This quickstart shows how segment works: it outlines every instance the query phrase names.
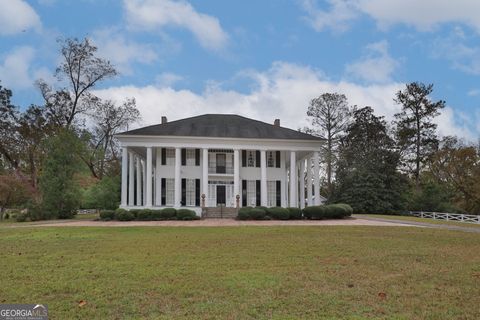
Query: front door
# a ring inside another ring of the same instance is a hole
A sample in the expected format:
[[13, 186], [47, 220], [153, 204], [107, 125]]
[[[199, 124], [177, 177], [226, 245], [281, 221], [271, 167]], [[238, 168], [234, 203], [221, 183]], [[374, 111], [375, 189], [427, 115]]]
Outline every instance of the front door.
[[216, 198], [217, 206], [220, 205], [225, 205], [226, 203], [226, 186], [224, 185], [217, 185], [216, 190], [217, 196]]
[[217, 153], [216, 156], [216, 173], [220, 173], [222, 174], [226, 173], [226, 154], [222, 153]]

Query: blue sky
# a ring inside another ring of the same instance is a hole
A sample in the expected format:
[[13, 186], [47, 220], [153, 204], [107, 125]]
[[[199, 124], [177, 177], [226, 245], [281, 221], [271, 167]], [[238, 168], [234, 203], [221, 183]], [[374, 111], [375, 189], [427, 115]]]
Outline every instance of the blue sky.
[[23, 107], [33, 103], [41, 103], [41, 98], [33, 83], [38, 77], [54, 83], [53, 72], [59, 60], [57, 37], [90, 37], [99, 49], [99, 54], [111, 60], [122, 74], [116, 78], [103, 83], [95, 91], [100, 97], [119, 101], [134, 96], [143, 118], [141, 125], [157, 123], [163, 114], [171, 120], [204, 113], [237, 113], [270, 122], [279, 117], [284, 125], [296, 128], [306, 125], [305, 112], [309, 100], [325, 92], [340, 92], [345, 94], [352, 105], [369, 105], [390, 120], [399, 107], [393, 101], [394, 94], [408, 82], [419, 81], [435, 84], [432, 99], [446, 99], [447, 107], [437, 121], [441, 135], [455, 134], [474, 141], [480, 136], [480, 2], [473, 0], [388, 0], [304, 0], [220, 1], [128, 0], [120, 1], [0, 0], [0, 78], [2, 85], [14, 90], [14, 102]]

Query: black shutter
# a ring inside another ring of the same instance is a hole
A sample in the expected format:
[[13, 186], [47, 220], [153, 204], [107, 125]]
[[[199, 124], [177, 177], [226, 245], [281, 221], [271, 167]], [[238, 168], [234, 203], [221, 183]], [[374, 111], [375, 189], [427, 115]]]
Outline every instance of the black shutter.
[[260, 166], [261, 160], [260, 151], [258, 150], [256, 150], [256, 167], [260, 167], [261, 165]]
[[261, 189], [260, 180], [256, 180], [256, 206], [260, 206], [261, 204]]
[[246, 207], [247, 205], [247, 182], [246, 180], [242, 180], [242, 207]]
[[187, 149], [183, 148], [181, 150], [181, 165], [184, 166], [186, 165], [186, 150]]
[[280, 151], [276, 151], [276, 168], [280, 168], [281, 166], [281, 155]]
[[278, 180], [276, 182], [276, 206], [279, 207], [281, 206], [281, 182], [282, 181]]
[[242, 167], [246, 167], [247, 163], [246, 165], [246, 150], [242, 150]]
[[[200, 205], [200, 179], [195, 179], [195, 204], [198, 208]], [[198, 148], [197, 150], [199, 150]]]
[[[166, 180], [165, 178], [161, 178], [161, 205], [165, 206], [166, 204]], [[162, 153], [163, 155], [163, 152]]]
[[187, 179], [183, 178], [181, 180], [181, 206], [185, 206], [186, 204], [186, 180]]
[[195, 166], [200, 166], [200, 149], [195, 149]]
[[161, 148], [161, 165], [166, 165], [166, 148]]

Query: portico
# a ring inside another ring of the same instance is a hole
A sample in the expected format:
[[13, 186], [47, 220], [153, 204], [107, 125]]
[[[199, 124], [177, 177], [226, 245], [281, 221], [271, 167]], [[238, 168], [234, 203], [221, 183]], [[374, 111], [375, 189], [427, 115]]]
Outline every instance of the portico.
[[129, 209], [138, 208], [169, 207], [189, 207], [200, 213], [202, 206], [211, 207], [222, 206], [231, 207], [254, 206], [281, 206], [304, 207], [306, 198], [308, 205], [319, 204], [320, 199], [319, 152], [323, 139], [286, 128], [280, 127], [279, 123], [273, 125], [235, 115], [204, 115], [168, 123], [164, 117], [162, 124], [129, 131], [118, 135], [122, 149], [122, 176], [121, 207]]

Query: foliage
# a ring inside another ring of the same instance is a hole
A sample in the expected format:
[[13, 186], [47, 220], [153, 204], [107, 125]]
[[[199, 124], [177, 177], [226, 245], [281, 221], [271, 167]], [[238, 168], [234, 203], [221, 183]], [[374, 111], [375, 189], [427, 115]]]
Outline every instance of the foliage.
[[115, 210], [101, 210], [99, 216], [100, 214], [100, 219], [106, 221], [114, 220], [115, 218]]
[[24, 204], [28, 199], [28, 195], [26, 183], [17, 176], [13, 174], [7, 174], [5, 175], [0, 175], [0, 220], [4, 219], [3, 218], [3, 214], [5, 209], [11, 206], [16, 206]]
[[131, 221], [135, 219], [135, 216], [130, 212], [126, 210], [122, 209], [117, 209], [115, 213], [115, 219], [119, 221]]
[[136, 219], [142, 221], [149, 221], [154, 220], [154, 215], [152, 211], [153, 210], [147, 209], [142, 209], [144, 210], [139, 210], [136, 215]]
[[200, 219], [193, 210], [189, 209], [182, 208], [177, 210], [176, 211], [176, 216], [178, 220], [196, 220]]
[[288, 209], [280, 207], [274, 207], [270, 208], [267, 208], [266, 213], [267, 211], [267, 215], [273, 219], [278, 220], [288, 220], [290, 217], [290, 213]]
[[162, 219], [167, 220], [175, 219], [177, 215], [177, 210], [174, 208], [165, 208], [161, 210], [161, 213]]
[[287, 209], [289, 212], [289, 219], [294, 220], [302, 219], [303, 215], [302, 210], [300, 208], [292, 207], [288, 207]]
[[353, 213], [353, 209], [349, 205], [345, 204], [329, 204], [331, 205], [309, 206], [304, 209], [305, 216], [307, 216], [311, 219], [316, 219], [320, 220], [325, 219], [341, 219], [349, 216]]
[[105, 177], [94, 185], [86, 190], [83, 201], [82, 207], [88, 208], [105, 209], [109, 209], [114, 210], [119, 206], [120, 202], [121, 185], [120, 184], [120, 176], [115, 176], [113, 177]]
[[17, 213], [15, 217], [17, 223], [18, 222], [26, 222], [28, 217], [28, 214], [24, 212], [20, 212], [18, 213]]
[[80, 203], [79, 196], [80, 190], [74, 180], [74, 176], [80, 169], [80, 163], [77, 155], [81, 150], [81, 144], [75, 133], [69, 130], [62, 130], [56, 135], [48, 139], [46, 143], [46, 147], [48, 154], [43, 164], [40, 185], [40, 189], [42, 193], [42, 204], [45, 210], [51, 212], [54, 217], [63, 218], [71, 218], [75, 215]]
[[413, 211], [443, 212], [454, 212], [455, 210], [451, 205], [450, 198], [451, 200], [451, 193], [443, 186], [433, 181], [426, 181], [421, 183], [418, 188], [414, 187], [412, 189], [412, 193], [410, 196], [409, 210]]
[[330, 196], [332, 189], [332, 179], [337, 158], [337, 148], [340, 137], [346, 129], [350, 121], [351, 115], [351, 110], [348, 104], [347, 98], [344, 94], [334, 93], [325, 93], [316, 98], [312, 99], [308, 107], [307, 114], [311, 121], [313, 128], [304, 130], [309, 133], [317, 135], [326, 139], [326, 143], [322, 150], [321, 154], [326, 165], [327, 183], [327, 195]]
[[426, 85], [418, 82], [413, 82], [406, 85], [405, 89], [397, 92], [395, 101], [402, 106], [402, 111], [395, 115], [396, 120], [397, 132], [396, 131], [399, 146], [402, 151], [402, 156], [404, 163], [407, 168], [409, 173], [413, 174], [416, 185], [418, 186], [420, 182], [420, 173], [429, 156], [436, 150], [438, 144], [438, 140], [435, 132], [437, 125], [432, 122], [433, 118], [439, 115], [441, 109], [445, 107], [445, 101], [440, 100], [435, 102], [431, 101], [429, 97], [433, 90], [433, 84]]
[[247, 207], [243, 207], [238, 210], [237, 219], [242, 220], [248, 220], [250, 217], [250, 212], [253, 208], [248, 206]]
[[346, 136], [341, 139], [340, 155], [337, 172], [335, 189], [331, 202], [349, 203], [356, 213], [367, 213], [388, 212], [403, 209], [406, 201], [403, 196], [406, 188], [406, 181], [397, 170], [400, 154], [395, 148], [395, 143], [388, 131], [385, 120], [381, 117], [375, 116], [371, 107], [365, 107], [354, 112], [354, 120], [348, 127]]

